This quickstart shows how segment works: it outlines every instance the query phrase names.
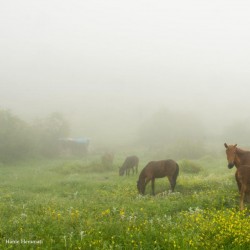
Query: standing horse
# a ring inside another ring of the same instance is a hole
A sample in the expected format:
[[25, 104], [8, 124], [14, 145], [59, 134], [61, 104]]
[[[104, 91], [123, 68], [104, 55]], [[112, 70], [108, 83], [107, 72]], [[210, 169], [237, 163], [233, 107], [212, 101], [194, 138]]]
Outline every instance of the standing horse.
[[171, 186], [171, 189], [173, 192], [176, 184], [176, 180], [178, 176], [179, 172], [179, 167], [177, 163], [173, 160], [169, 159], [170, 160], [153, 161], [149, 162], [142, 170], [139, 176], [139, 180], [137, 182], [137, 187], [140, 194], [144, 195], [145, 193], [145, 189], [147, 184], [151, 181], [152, 190], [152, 194], [155, 195], [155, 191], [154, 186], [155, 188], [154, 182], [155, 184], [155, 178], [160, 178], [165, 177], [167, 176]]
[[226, 147], [226, 152], [228, 163], [228, 168], [230, 169], [234, 167], [235, 165], [236, 169], [235, 177], [241, 197], [240, 198], [240, 209], [243, 210], [244, 208], [243, 202], [245, 197], [245, 193], [249, 193], [250, 189], [250, 151], [243, 150], [239, 148], [237, 148], [237, 144], [233, 145], [228, 145], [224, 142], [225, 149]]
[[126, 171], [126, 175], [129, 175], [130, 169], [132, 169], [134, 175], [134, 166], [135, 168], [135, 172], [138, 173], [138, 169], [139, 159], [137, 156], [133, 155], [134, 156], [128, 156], [125, 160], [123, 164], [119, 169], [119, 175], [122, 176], [123, 176]]
[[[225, 149], [226, 147], [226, 152], [228, 163], [228, 167], [230, 170], [234, 166], [238, 169], [240, 166], [241, 165], [250, 165], [250, 151], [242, 150], [244, 149], [237, 148], [237, 144], [233, 145], [228, 145], [225, 143], [224, 142]], [[240, 191], [241, 187], [241, 184], [238, 179], [237, 174], [237, 169], [236, 171], [235, 176], [239, 191]]]

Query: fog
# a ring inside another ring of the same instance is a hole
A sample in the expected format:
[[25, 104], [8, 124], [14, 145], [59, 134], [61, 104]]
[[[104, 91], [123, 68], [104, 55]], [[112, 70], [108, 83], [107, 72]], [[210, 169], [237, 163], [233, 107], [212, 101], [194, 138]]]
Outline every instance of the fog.
[[227, 127], [237, 123], [245, 123], [250, 121], [249, 109], [250, 105], [250, 32], [250, 3], [246, 1], [225, 0], [213, 1], [200, 1], [196, 0], [184, 1], [150, 1], [80, 0], [64, 1], [54, 0], [34, 1], [30, 0], [0, 1], [0, 108], [10, 110], [22, 118], [30, 121], [53, 112], [60, 112], [71, 123], [71, 136], [88, 136], [95, 142], [108, 140], [123, 143], [128, 143], [134, 139], [142, 127], [158, 112], [165, 109], [169, 112], [199, 119], [207, 131], [215, 136], [219, 134]]

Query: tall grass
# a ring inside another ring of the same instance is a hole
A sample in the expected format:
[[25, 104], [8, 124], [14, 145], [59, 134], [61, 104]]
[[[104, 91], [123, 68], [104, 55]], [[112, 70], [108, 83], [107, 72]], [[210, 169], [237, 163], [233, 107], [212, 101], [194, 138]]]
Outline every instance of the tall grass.
[[[166, 178], [156, 180], [156, 196], [150, 196], [151, 188], [148, 184], [145, 196], [139, 196], [136, 187], [137, 176], [118, 176], [118, 166], [122, 164], [122, 160], [118, 159], [110, 170], [103, 170], [96, 158], [85, 160], [71, 160], [29, 163], [15, 166], [1, 166], [0, 171], [0, 249], [162, 249], [247, 249], [250, 239], [249, 233], [250, 223], [249, 210], [240, 212], [238, 208], [238, 194], [234, 177], [234, 172], [227, 169], [224, 161], [206, 157], [191, 164], [185, 160], [178, 163], [182, 165], [174, 194], [169, 191], [169, 184]], [[185, 171], [183, 167], [189, 165], [199, 166], [199, 171]], [[144, 162], [138, 166], [142, 169]]]

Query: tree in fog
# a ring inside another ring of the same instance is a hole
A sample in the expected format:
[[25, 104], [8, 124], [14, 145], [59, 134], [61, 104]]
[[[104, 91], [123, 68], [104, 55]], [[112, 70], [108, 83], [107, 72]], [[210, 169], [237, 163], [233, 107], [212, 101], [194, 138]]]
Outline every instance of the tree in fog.
[[59, 152], [59, 139], [62, 137], [68, 136], [70, 131], [69, 124], [63, 117], [60, 113], [54, 113], [48, 116], [47, 118], [38, 120], [32, 126], [18, 117], [14, 115], [8, 110], [0, 110], [0, 162], [6, 162], [15, 161], [32, 157], [42, 156], [47, 157], [57, 156]]
[[60, 148], [59, 147], [59, 139], [65, 137], [69, 136], [70, 131], [70, 127], [68, 122], [64, 119], [63, 115], [59, 113], [53, 113], [47, 117], [43, 119], [36, 120], [33, 126], [33, 130], [34, 136], [36, 142], [36, 146], [35, 147], [37, 151], [37, 154], [39, 154], [46, 157], [56, 156], [59, 152]]
[[6, 110], [0, 110], [0, 162], [7, 162], [22, 159], [26, 157], [30, 154], [32, 147], [30, 133], [31, 131], [29, 125], [16, 116], [11, 113], [10, 111]]

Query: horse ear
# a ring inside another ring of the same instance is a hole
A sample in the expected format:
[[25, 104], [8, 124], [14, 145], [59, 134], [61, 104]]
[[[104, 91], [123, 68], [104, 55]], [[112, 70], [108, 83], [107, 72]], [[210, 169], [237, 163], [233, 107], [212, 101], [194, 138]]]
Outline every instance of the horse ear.
[[227, 143], [224, 143], [225, 148], [229, 148], [228, 147]]

